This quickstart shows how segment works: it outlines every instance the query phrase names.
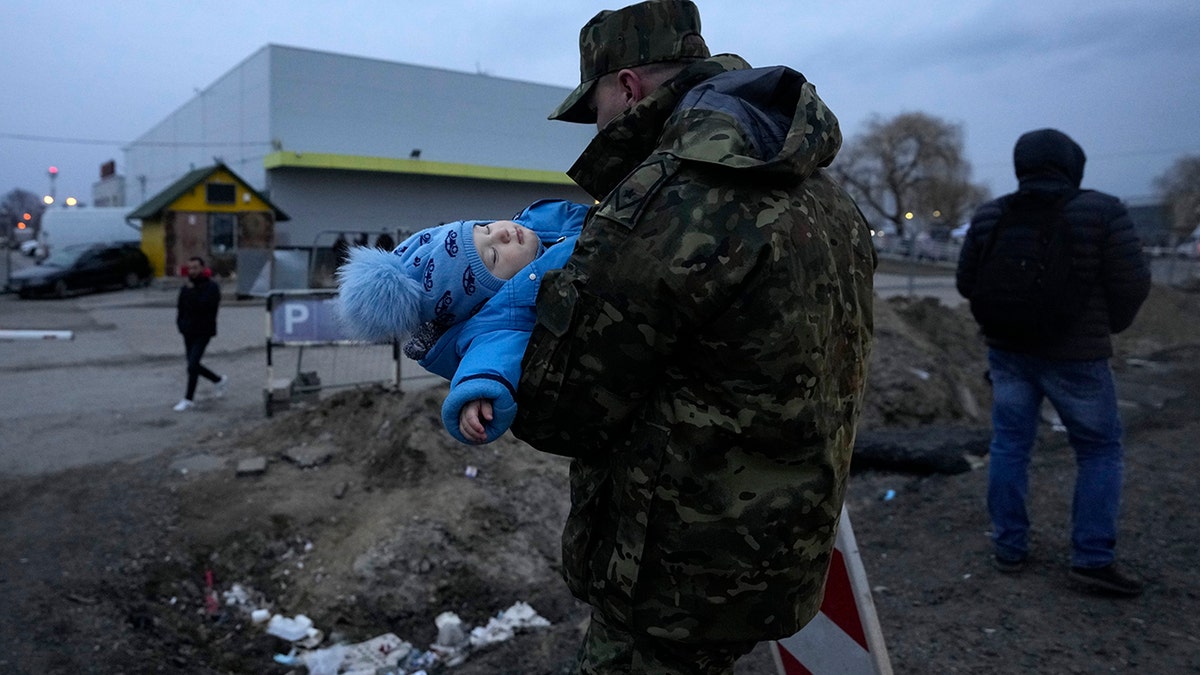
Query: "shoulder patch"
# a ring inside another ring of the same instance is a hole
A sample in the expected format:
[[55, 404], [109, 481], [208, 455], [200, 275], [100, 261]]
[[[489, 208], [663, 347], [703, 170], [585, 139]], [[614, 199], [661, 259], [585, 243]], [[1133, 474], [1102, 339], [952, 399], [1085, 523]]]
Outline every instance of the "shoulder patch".
[[607, 219], [623, 226], [628, 229], [632, 229], [638, 220], [644, 205], [659, 189], [667, 179], [676, 173], [680, 162], [672, 157], [660, 157], [642, 164], [627, 176], [598, 206], [594, 217]]

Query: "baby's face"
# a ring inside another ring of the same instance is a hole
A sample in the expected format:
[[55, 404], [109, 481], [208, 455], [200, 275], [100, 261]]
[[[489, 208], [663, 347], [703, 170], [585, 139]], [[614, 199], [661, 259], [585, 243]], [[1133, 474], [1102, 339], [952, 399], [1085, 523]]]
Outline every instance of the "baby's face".
[[473, 236], [476, 250], [487, 268], [497, 278], [505, 280], [510, 279], [536, 257], [540, 243], [536, 234], [529, 229], [511, 221], [504, 220], [478, 225], [474, 229]]

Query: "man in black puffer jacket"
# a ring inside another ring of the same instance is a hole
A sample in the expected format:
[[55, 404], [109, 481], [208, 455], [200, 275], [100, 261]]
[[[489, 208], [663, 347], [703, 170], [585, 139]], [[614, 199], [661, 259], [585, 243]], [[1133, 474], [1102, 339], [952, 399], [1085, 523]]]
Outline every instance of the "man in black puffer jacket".
[[[1041, 193], [1049, 200], [1075, 192], [1062, 209], [1068, 227], [1072, 269], [1081, 292], [1079, 317], [1057, 333], [1037, 339], [1016, 341], [984, 333], [989, 350], [988, 359], [993, 398], [988, 505], [993, 527], [994, 565], [1003, 572], [1020, 572], [1028, 556], [1027, 469], [1037, 430], [1043, 396], [1051, 401], [1067, 429], [1076, 456], [1078, 471], [1073, 503], [1071, 578], [1087, 587], [1124, 595], [1138, 595], [1143, 584], [1115, 565], [1116, 528], [1122, 480], [1122, 433], [1109, 358], [1113, 355], [1111, 335], [1129, 327], [1150, 290], [1150, 274], [1128, 213], [1118, 198], [1096, 191], [1079, 191], [1086, 157], [1080, 146], [1059, 130], [1044, 129], [1022, 134], [1014, 149], [1014, 165], [1019, 184], [1017, 195]], [[957, 288], [965, 298], [973, 297], [984, 251], [1011, 195], [981, 205], [974, 216], [957, 265]]]

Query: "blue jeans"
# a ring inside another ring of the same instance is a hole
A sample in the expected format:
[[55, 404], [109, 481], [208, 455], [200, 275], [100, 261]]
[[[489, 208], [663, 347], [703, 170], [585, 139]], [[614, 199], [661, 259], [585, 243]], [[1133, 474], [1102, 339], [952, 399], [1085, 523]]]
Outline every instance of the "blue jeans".
[[1116, 522], [1118, 516], [1123, 467], [1120, 424], [1113, 376], [1107, 359], [1072, 361], [1047, 359], [990, 348], [988, 358], [993, 389], [993, 436], [990, 447], [988, 505], [993, 527], [993, 539], [996, 555], [1005, 559], [1022, 559], [1027, 555], [1029, 523], [1026, 507], [1030, 454], [1036, 439], [1043, 396], [1051, 401], [1068, 432], [1068, 440], [1076, 455], [1077, 472], [1072, 509], [1072, 566], [1093, 568], [1110, 564], [1115, 558]]

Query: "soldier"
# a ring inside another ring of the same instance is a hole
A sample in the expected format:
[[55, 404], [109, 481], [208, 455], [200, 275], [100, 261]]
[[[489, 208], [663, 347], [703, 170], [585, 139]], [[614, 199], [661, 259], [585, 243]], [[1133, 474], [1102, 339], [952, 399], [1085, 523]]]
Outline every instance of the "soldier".
[[735, 55], [709, 56], [696, 6], [687, 0], [655, 0], [597, 14], [580, 32], [581, 82], [550, 118], [597, 125], [598, 133], [569, 172], [597, 201], [565, 268], [546, 273], [537, 299], [537, 321], [522, 364], [514, 433], [538, 449], [571, 457], [572, 508], [563, 533], [563, 575], [572, 592], [593, 608], [580, 656], [580, 673], [725, 673], [759, 641], [792, 635], [815, 615], [822, 599], [862, 403], [872, 332], [872, 280], [876, 259], [867, 225], [852, 199], [823, 172], [841, 145], [838, 121], [801, 74], [784, 66], [754, 69]]

